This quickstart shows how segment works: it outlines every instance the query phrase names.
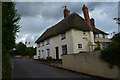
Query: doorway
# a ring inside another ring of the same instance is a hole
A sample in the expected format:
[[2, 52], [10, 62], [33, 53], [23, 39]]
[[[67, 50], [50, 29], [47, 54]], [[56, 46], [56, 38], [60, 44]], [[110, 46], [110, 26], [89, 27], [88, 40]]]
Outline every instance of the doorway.
[[59, 60], [59, 48], [57, 47], [55, 47], [56, 51], [56, 60]]

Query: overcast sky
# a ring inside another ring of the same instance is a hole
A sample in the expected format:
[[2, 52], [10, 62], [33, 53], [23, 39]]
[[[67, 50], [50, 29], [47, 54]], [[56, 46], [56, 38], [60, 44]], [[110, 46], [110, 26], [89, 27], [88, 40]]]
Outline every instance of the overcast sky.
[[[118, 3], [116, 2], [83, 2], [55, 2], [57, 3], [53, 2], [16, 2], [16, 9], [18, 10], [18, 14], [21, 14], [22, 16], [20, 21], [19, 23], [20, 27], [21, 25], [20, 32], [16, 34], [18, 34], [18, 38], [17, 36], [16, 41], [17, 43], [21, 42], [25, 43], [25, 41], [30, 42], [32, 46], [36, 46], [35, 43], [35, 42], [40, 36], [47, 28], [51, 27], [56, 24], [64, 18], [63, 16], [63, 12], [64, 8], [61, 6], [65, 6], [66, 4], [67, 8], [71, 11], [71, 13], [75, 12], [84, 18], [82, 10], [83, 3], [84, 4], [88, 7], [89, 13], [90, 18], [94, 18], [95, 20], [95, 26], [100, 29], [110, 34], [110, 33], [114, 31], [117, 32], [118, 30], [117, 26], [116, 21], [113, 20], [114, 17], [118, 17]], [[110, 38], [113, 35], [109, 35]], [[92, 11], [90, 10], [93, 9]]]

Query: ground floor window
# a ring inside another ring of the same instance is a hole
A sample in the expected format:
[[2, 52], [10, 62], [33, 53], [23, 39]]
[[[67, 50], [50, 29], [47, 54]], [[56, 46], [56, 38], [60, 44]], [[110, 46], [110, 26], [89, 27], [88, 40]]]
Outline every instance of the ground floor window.
[[39, 57], [40, 55], [40, 49], [39, 51]]
[[83, 47], [83, 46], [80, 42], [78, 45], [78, 49], [82, 49]]
[[62, 54], [67, 54], [67, 45], [62, 45]]
[[50, 56], [50, 49], [47, 49], [47, 55]]

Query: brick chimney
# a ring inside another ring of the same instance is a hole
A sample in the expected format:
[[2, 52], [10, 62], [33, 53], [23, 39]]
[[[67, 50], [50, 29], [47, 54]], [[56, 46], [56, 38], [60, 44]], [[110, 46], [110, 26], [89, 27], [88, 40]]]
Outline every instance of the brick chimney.
[[91, 24], [93, 27], [94, 29], [95, 27], [95, 23], [94, 18], [91, 18], [90, 20]]
[[69, 17], [70, 12], [66, 7], [65, 5], [64, 13], [64, 17], [65, 19], [68, 15]]
[[92, 30], [91, 22], [89, 16], [88, 9], [85, 5], [85, 3], [82, 8], [84, 15], [85, 20], [88, 24], [92, 32]]

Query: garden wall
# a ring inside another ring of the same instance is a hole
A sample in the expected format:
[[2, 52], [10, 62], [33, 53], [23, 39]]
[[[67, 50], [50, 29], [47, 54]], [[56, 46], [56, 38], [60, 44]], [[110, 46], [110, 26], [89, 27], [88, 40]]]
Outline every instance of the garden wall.
[[109, 78], [118, 78], [118, 67], [115, 66], [114, 68], [110, 69], [108, 63], [106, 63], [99, 58], [100, 52], [90, 52], [92, 53], [87, 53], [75, 54], [63, 55], [62, 58], [62, 62], [64, 67], [72, 70], [80, 72], [89, 74], [102, 77]]

